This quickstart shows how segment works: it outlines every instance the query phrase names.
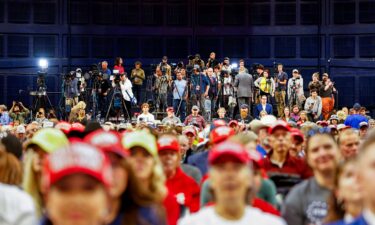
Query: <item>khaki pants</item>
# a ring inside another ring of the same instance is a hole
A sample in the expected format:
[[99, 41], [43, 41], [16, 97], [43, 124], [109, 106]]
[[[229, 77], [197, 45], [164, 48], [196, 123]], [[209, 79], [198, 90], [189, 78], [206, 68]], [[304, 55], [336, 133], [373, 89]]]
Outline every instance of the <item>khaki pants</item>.
[[278, 117], [280, 118], [284, 116], [284, 109], [286, 105], [285, 102], [286, 91], [282, 90], [283, 91], [275, 91], [275, 100], [277, 104]]

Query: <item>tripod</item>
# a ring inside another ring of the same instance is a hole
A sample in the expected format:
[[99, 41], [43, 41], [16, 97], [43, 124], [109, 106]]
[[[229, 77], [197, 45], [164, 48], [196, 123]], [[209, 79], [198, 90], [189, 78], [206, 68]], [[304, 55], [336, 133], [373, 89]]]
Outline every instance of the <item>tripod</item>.
[[108, 121], [109, 114], [112, 107], [113, 106], [116, 113], [116, 121], [118, 124], [120, 115], [120, 111], [121, 109], [124, 116], [124, 118], [126, 114], [129, 120], [130, 118], [131, 120], [129, 112], [126, 106], [124, 97], [121, 91], [120, 85], [117, 81], [113, 90], [113, 93], [108, 110], [106, 114], [105, 121]]

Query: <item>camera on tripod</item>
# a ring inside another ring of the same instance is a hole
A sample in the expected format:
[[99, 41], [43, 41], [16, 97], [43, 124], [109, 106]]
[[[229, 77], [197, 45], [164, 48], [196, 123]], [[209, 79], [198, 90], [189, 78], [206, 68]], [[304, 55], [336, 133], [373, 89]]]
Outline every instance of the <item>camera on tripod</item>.
[[[120, 75], [119, 70], [113, 70], [113, 81], [116, 85], [120, 83], [121, 79], [121, 73]], [[126, 72], [123, 74], [126, 75]]]

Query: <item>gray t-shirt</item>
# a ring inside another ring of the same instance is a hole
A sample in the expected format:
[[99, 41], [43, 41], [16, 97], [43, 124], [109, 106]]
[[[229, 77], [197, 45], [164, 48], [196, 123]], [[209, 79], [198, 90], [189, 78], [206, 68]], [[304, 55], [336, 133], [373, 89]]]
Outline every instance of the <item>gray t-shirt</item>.
[[323, 224], [323, 223], [328, 211], [328, 207], [327, 200], [331, 193], [331, 191], [325, 188], [320, 186], [314, 178], [310, 178], [297, 185], [290, 191], [285, 200], [282, 210], [282, 217], [286, 220], [287, 224], [294, 225], [319, 225]]

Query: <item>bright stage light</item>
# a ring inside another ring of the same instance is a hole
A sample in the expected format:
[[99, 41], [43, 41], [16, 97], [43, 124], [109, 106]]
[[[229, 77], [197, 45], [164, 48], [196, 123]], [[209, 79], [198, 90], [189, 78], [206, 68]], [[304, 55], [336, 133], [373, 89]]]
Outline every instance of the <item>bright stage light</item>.
[[238, 66], [238, 64], [236, 63], [232, 63], [231, 66], [232, 69], [236, 69]]
[[48, 68], [48, 61], [45, 59], [40, 59], [38, 63], [40, 68], [43, 69], [43, 70]]

